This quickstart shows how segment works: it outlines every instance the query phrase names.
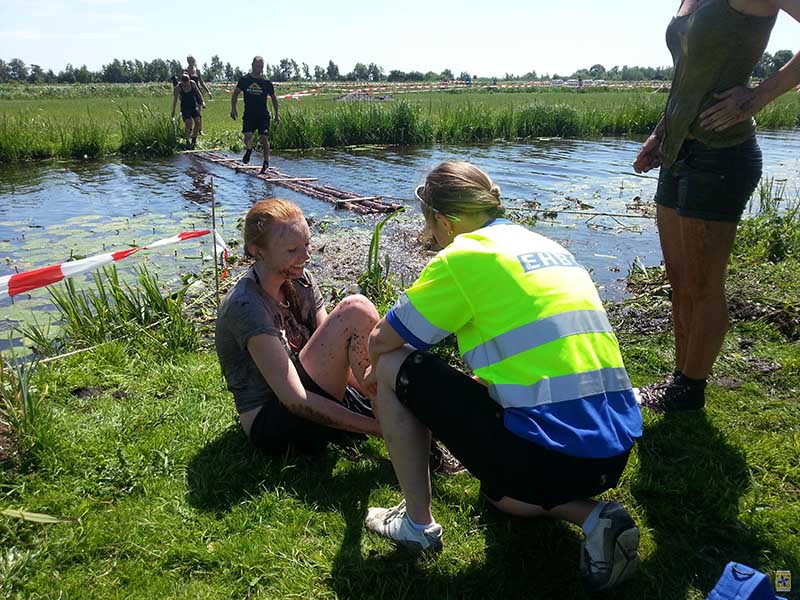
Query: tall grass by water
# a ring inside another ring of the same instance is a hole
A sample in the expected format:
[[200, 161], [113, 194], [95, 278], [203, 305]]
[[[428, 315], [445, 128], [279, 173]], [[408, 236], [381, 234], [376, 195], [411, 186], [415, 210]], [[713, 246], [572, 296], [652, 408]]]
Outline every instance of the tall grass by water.
[[146, 104], [133, 111], [120, 107], [120, 123], [121, 137], [119, 152], [126, 155], [166, 156], [171, 154], [178, 148], [180, 139], [177, 125], [165, 113], [153, 110]]
[[28, 117], [20, 115], [0, 115], [0, 162], [5, 162], [52, 157], [84, 159], [96, 158], [106, 154], [109, 149], [109, 128], [90, 118], [61, 121], [41, 115], [36, 115]]
[[75, 117], [65, 120], [39, 113], [31, 115], [0, 115], [0, 162], [48, 158], [94, 159], [113, 152], [130, 155], [165, 156], [171, 154], [180, 146], [179, 130], [167, 115], [150, 110], [147, 105], [135, 110], [119, 109], [119, 133], [116, 137], [112, 132], [112, 124], [95, 120], [90, 113], [84, 118]]
[[123, 338], [146, 338], [157, 343], [167, 352], [172, 353], [183, 350], [193, 350], [198, 346], [199, 338], [194, 326], [183, 313], [185, 287], [174, 294], [164, 294], [158, 278], [143, 265], [135, 270], [136, 282], [132, 285], [121, 280], [117, 268], [113, 265], [93, 274], [93, 287], [80, 291], [73, 279], [66, 279], [61, 285], [49, 287], [52, 303], [59, 316], [60, 332], [51, 336], [50, 325], [30, 324], [19, 329], [22, 335], [33, 342], [38, 356], [52, 356], [68, 348], [83, 348]]
[[657, 103], [642, 97], [611, 108], [585, 108], [564, 104], [533, 103], [518, 105], [496, 105], [479, 102], [447, 103], [434, 108], [404, 100], [388, 103], [348, 103], [329, 110], [299, 110], [294, 107], [287, 109], [280, 126], [271, 133], [271, 145], [277, 149], [301, 149], [305, 148], [373, 144], [471, 143], [498, 140], [514, 140], [538, 137], [593, 137], [602, 135], [641, 134], [650, 132], [660, 119], [662, 107]]
[[[540, 137], [588, 138], [600, 136], [644, 135], [650, 132], [661, 117], [667, 94], [637, 90], [576, 92], [548, 90], [516, 93], [460, 92], [454, 95], [443, 92], [422, 93], [384, 102], [338, 102], [328, 96], [281, 102], [282, 123], [271, 130], [270, 139], [273, 149], [284, 150], [376, 144], [480, 143], [496, 140], [516, 140]], [[170, 122], [171, 95], [112, 99], [102, 97], [30, 100], [0, 100], [0, 161], [53, 157], [93, 158], [108, 153], [164, 156], [181, 148], [179, 127]], [[200, 138], [200, 147], [238, 149], [241, 144], [241, 122], [229, 119], [229, 102], [215, 98], [203, 112], [205, 137]], [[790, 92], [756, 115], [761, 128], [786, 128], [800, 125], [800, 94]]]

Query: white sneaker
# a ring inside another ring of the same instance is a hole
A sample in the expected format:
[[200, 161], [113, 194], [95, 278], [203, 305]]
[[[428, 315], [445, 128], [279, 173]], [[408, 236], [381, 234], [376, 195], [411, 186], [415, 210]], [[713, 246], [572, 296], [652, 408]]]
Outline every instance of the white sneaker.
[[406, 504], [404, 499], [400, 504], [391, 508], [369, 508], [365, 521], [367, 529], [391, 540], [400, 545], [417, 552], [426, 551], [440, 551], [442, 547], [442, 527], [437, 522], [427, 526], [422, 532], [412, 526], [406, 511]]
[[607, 503], [600, 513], [598, 523], [586, 537], [582, 545], [580, 570], [585, 587], [592, 592], [607, 589], [626, 579], [635, 572], [638, 562], [639, 531], [632, 518], [622, 505], [616, 502]]

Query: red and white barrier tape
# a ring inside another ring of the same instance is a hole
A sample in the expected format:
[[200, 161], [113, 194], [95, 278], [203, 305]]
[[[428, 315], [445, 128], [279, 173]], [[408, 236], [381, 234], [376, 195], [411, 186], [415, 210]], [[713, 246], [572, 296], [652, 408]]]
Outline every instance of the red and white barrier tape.
[[49, 266], [11, 275], [0, 277], [0, 300], [59, 282], [66, 278], [96, 270], [103, 266], [124, 259], [141, 250], [152, 249], [207, 235], [213, 233], [215, 240], [214, 246], [215, 256], [224, 255], [226, 268], [223, 274], [223, 279], [227, 272], [228, 254], [229, 250], [219, 233], [208, 229], [183, 232], [173, 236], [155, 241], [145, 246], [131, 248], [115, 252], [101, 254], [77, 260]]

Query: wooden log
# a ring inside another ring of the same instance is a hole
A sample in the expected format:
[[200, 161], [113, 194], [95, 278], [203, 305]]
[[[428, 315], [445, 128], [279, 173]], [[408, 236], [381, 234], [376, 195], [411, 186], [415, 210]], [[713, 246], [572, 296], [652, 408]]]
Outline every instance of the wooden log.
[[319, 178], [295, 178], [291, 177], [281, 178], [271, 178], [259, 177], [260, 180], [268, 182], [294, 182], [313, 181], [317, 181]]
[[214, 151], [203, 151], [195, 153], [198, 157], [257, 178], [264, 182], [273, 183], [294, 191], [322, 201], [334, 204], [338, 208], [345, 208], [360, 214], [379, 213], [390, 212], [397, 209], [399, 205], [383, 201], [381, 196], [359, 196], [354, 193], [340, 190], [331, 186], [314, 184], [319, 179], [311, 177], [294, 177], [271, 167], [263, 175], [259, 172], [262, 167], [256, 166], [243, 165], [238, 158], [231, 158]]
[[332, 201], [336, 204], [351, 203], [356, 203], [368, 201], [380, 200], [383, 197], [379, 196], [373, 196], [369, 197], [358, 197], [338, 199]]
[[177, 152], [180, 154], [201, 154], [213, 152], [213, 149], [186, 149], [188, 150], [184, 150]]

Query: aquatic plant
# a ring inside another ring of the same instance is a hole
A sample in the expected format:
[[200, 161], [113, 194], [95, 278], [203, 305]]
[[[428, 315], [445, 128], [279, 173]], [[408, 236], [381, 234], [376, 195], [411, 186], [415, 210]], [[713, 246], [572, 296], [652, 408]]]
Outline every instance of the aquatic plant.
[[379, 254], [381, 233], [383, 228], [389, 220], [404, 212], [404, 207], [387, 215], [376, 224], [371, 239], [367, 257], [366, 269], [358, 278], [358, 284], [362, 293], [369, 298], [378, 309], [380, 314], [386, 313], [396, 299], [398, 293], [390, 271], [390, 259], [388, 254], [382, 262]]
[[[157, 275], [150, 273], [146, 266], [135, 268], [137, 285], [133, 286], [120, 280], [119, 273], [114, 265], [92, 275], [94, 287], [86, 290], [78, 290], [73, 279], [66, 279], [62, 285], [49, 288], [51, 299], [61, 318], [62, 335], [62, 346], [86, 347], [115, 339], [139, 336], [156, 342], [169, 351], [197, 348], [199, 341], [195, 328], [182, 311], [185, 287], [173, 294], [163, 295]], [[29, 325], [28, 330], [21, 332], [34, 340], [44, 337], [40, 328], [33, 327], [34, 336]]]
[[72, 120], [57, 127], [57, 132], [60, 143], [56, 150], [56, 155], [65, 158], [87, 159], [102, 156], [106, 151], [109, 128], [94, 121], [89, 114], [86, 121]]
[[119, 150], [122, 154], [156, 156], [167, 156], [175, 152], [180, 142], [180, 134], [178, 126], [168, 115], [154, 111], [144, 103], [139, 109], [133, 111], [123, 107], [119, 108], [121, 139]]
[[1, 114], [0, 119], [0, 162], [5, 162], [49, 157], [55, 155], [56, 142], [55, 133], [51, 122], [40, 115], [12, 115]]
[[786, 181], [768, 177], [761, 180], [756, 191], [757, 209], [756, 215], [742, 222], [737, 233], [736, 248], [738, 253], [747, 255], [751, 259], [768, 261], [772, 263], [779, 263], [791, 257], [800, 260], [800, 194], [793, 198], [786, 198]]
[[5, 162], [41, 158], [57, 157], [62, 158], [95, 158], [107, 153], [108, 127], [93, 120], [89, 114], [86, 119], [73, 118], [63, 121], [47, 117], [38, 112], [27, 115], [0, 116], [0, 162]]
[[18, 441], [23, 441], [33, 435], [38, 410], [37, 389], [32, 383], [32, 378], [38, 366], [38, 360], [23, 361], [12, 354], [4, 358], [0, 354], [0, 414], [9, 425]]

